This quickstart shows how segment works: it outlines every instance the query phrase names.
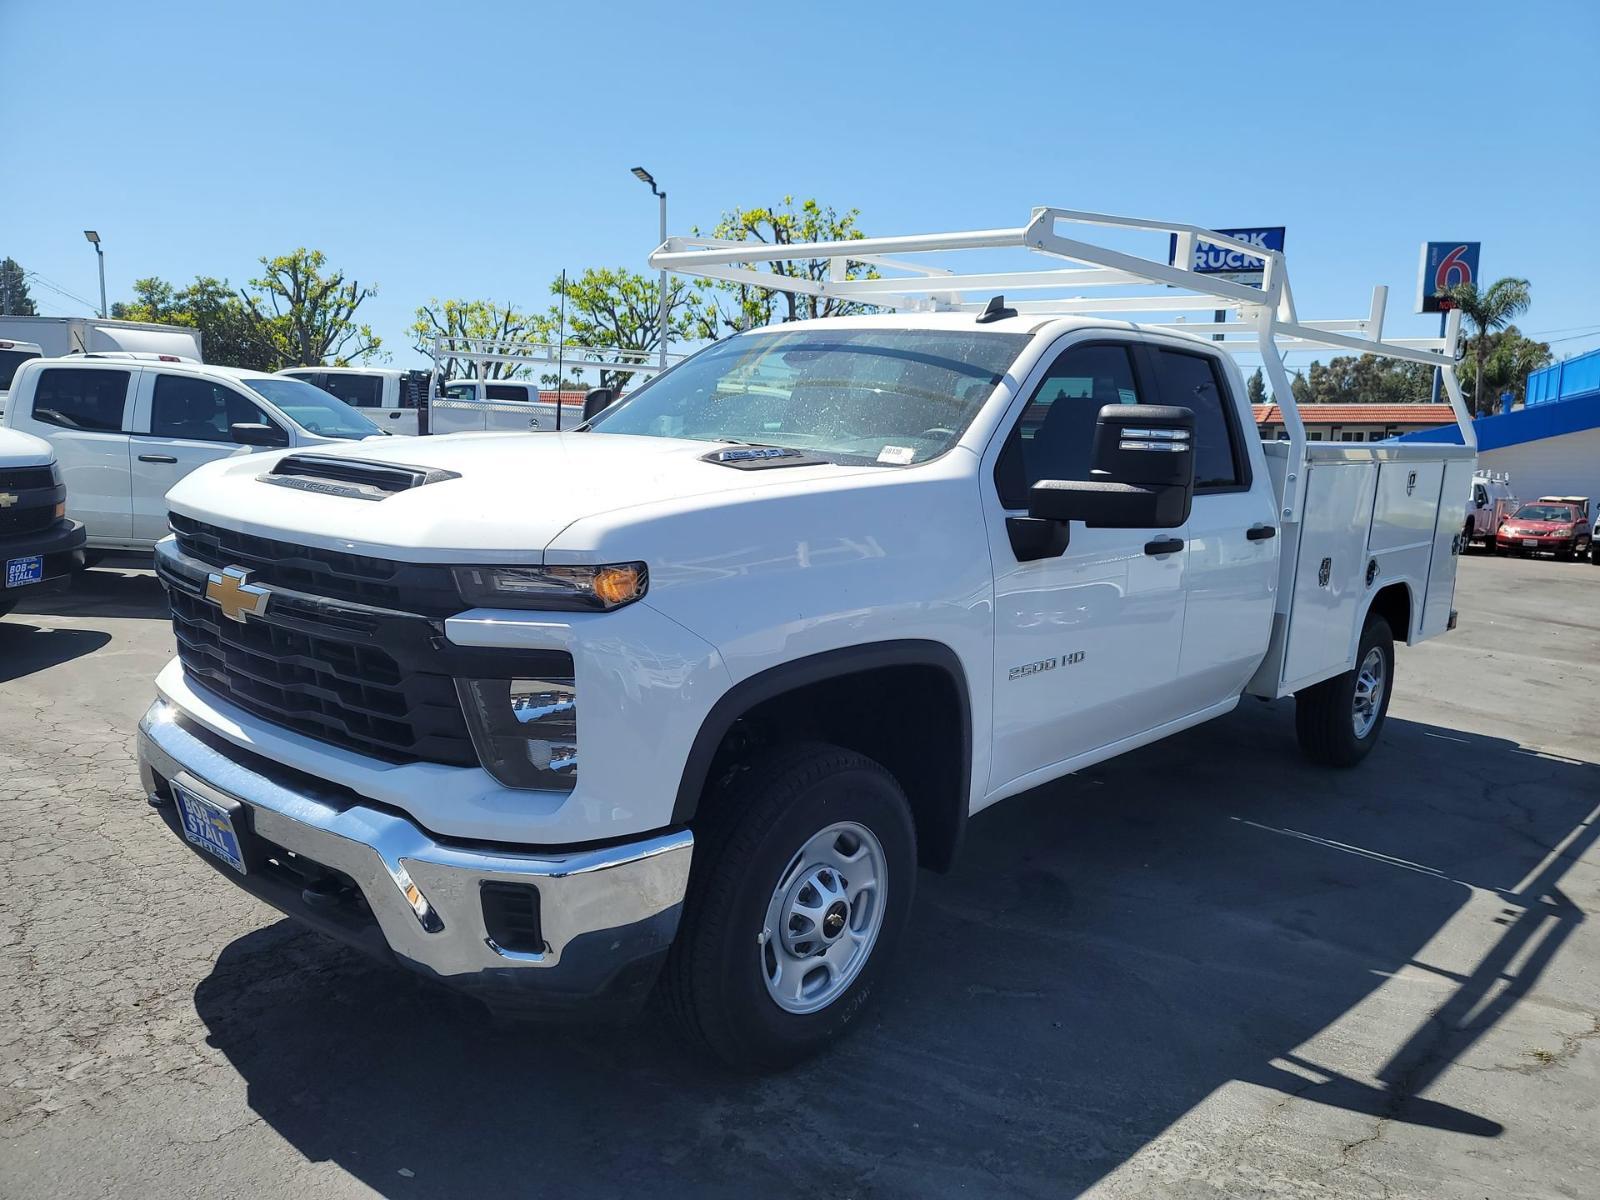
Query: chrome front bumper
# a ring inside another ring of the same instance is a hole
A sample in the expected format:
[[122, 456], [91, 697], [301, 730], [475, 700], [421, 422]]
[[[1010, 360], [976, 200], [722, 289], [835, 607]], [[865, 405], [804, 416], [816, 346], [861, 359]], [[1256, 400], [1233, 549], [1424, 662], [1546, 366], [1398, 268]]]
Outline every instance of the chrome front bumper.
[[[186, 723], [167, 701], [157, 700], [139, 722], [138, 753], [141, 778], [152, 805], [182, 839], [169, 784], [174, 783], [224, 805], [242, 805], [242, 839], [255, 847], [259, 868], [242, 873], [198, 850], [227, 879], [286, 913], [381, 958], [388, 958], [510, 1010], [591, 1012], [635, 1006], [646, 994], [677, 930], [692, 854], [692, 834], [682, 830], [597, 849], [545, 853], [440, 843], [401, 815], [365, 805], [348, 792], [284, 771]], [[540, 948], [512, 951], [495, 944], [486, 921], [482, 886], [487, 883], [521, 884], [536, 889]], [[307, 864], [347, 877], [361, 893], [340, 910], [306, 901], [293, 876], [265, 859], [286, 849]]]

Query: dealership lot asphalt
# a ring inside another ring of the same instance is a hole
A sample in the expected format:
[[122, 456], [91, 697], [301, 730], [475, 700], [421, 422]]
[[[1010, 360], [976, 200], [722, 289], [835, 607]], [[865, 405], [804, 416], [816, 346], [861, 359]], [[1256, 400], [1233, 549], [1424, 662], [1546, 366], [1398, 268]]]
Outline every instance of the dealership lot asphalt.
[[159, 590], [149, 572], [102, 566], [76, 592], [0, 623], [0, 1197], [503, 1195], [811, 1196], [1586, 1197], [1600, 1189], [1600, 928], [1600, 717], [1600, 570], [1584, 565], [1472, 558], [1463, 562], [1460, 632], [1402, 654], [1386, 742], [1355, 772], [1331, 773], [1302, 764], [1293, 743], [1291, 705], [1248, 702], [1228, 718], [981, 814], [953, 875], [925, 876], [900, 968], [864, 1027], [838, 1051], [786, 1076], [743, 1081], [701, 1067], [650, 1020], [621, 1030], [493, 1028], [471, 1006], [305, 932], [217, 879], [144, 806], [131, 756], [132, 730], [172, 645]]

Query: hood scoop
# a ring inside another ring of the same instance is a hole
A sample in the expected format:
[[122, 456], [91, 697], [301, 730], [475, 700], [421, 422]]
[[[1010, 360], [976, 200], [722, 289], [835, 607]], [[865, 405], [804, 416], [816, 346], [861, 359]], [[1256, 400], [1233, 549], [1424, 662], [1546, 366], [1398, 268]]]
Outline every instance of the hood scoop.
[[459, 478], [459, 473], [442, 469], [304, 453], [283, 456], [269, 471], [258, 477], [262, 482], [295, 489], [364, 500], [381, 501], [391, 495], [445, 480]]
[[785, 467], [822, 464], [828, 461], [792, 448], [772, 446], [753, 446], [734, 446], [712, 451], [700, 457], [702, 461], [741, 470], [756, 470]]

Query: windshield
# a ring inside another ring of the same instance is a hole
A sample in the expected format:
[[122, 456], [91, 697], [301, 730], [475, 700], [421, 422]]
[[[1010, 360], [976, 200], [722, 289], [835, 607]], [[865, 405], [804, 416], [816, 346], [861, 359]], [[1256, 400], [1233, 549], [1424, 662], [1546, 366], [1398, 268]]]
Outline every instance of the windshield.
[[590, 428], [602, 433], [741, 442], [800, 449], [835, 462], [905, 465], [928, 460], [953, 446], [1029, 339], [1028, 335], [959, 330], [810, 329], [742, 334], [703, 350], [594, 419]]
[[1573, 520], [1573, 513], [1567, 506], [1539, 504], [1521, 506], [1514, 515], [1516, 519], [1535, 521], [1558, 521], [1567, 522]]
[[293, 378], [282, 377], [273, 379], [253, 378], [242, 381], [249, 387], [273, 403], [297, 424], [309, 432], [321, 436], [344, 439], [360, 439], [386, 432], [355, 409], [315, 386]]
[[24, 362], [42, 355], [36, 351], [25, 351], [14, 349], [0, 349], [0, 390], [6, 390], [10, 388], [16, 370]]

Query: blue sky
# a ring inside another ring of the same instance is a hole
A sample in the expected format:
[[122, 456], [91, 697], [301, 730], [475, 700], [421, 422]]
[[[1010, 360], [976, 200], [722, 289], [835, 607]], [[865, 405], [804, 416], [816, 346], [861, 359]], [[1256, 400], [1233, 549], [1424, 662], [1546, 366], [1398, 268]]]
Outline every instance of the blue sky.
[[0, 0], [0, 120], [10, 157], [0, 200], [0, 249], [43, 277], [32, 289], [46, 313], [83, 312], [97, 293], [94, 256], [81, 230], [102, 232], [113, 302], [143, 275], [186, 281], [199, 272], [244, 282], [259, 256], [309, 244], [381, 293], [363, 309], [401, 365], [421, 363], [403, 334], [415, 307], [433, 296], [485, 298], [543, 307], [554, 274], [595, 264], [643, 268], [658, 228], [655, 201], [627, 168], [645, 164], [669, 191], [673, 231], [713, 224], [722, 209], [808, 195], [861, 210], [862, 228], [881, 234], [1020, 224], [1036, 203], [1216, 225], [1286, 224], [1289, 265], [1303, 316], [1344, 317], [1364, 312], [1373, 283], [1390, 284], [1391, 333], [1427, 334], [1435, 319], [1410, 315], [1421, 240], [1481, 239], [1484, 274], [1529, 277], [1535, 305], [1521, 323], [1566, 354], [1599, 345], [1600, 4], [1228, 3], [1211, 19], [1197, 3], [963, 3], [795, 5], [385, 3], [112, 3]]

